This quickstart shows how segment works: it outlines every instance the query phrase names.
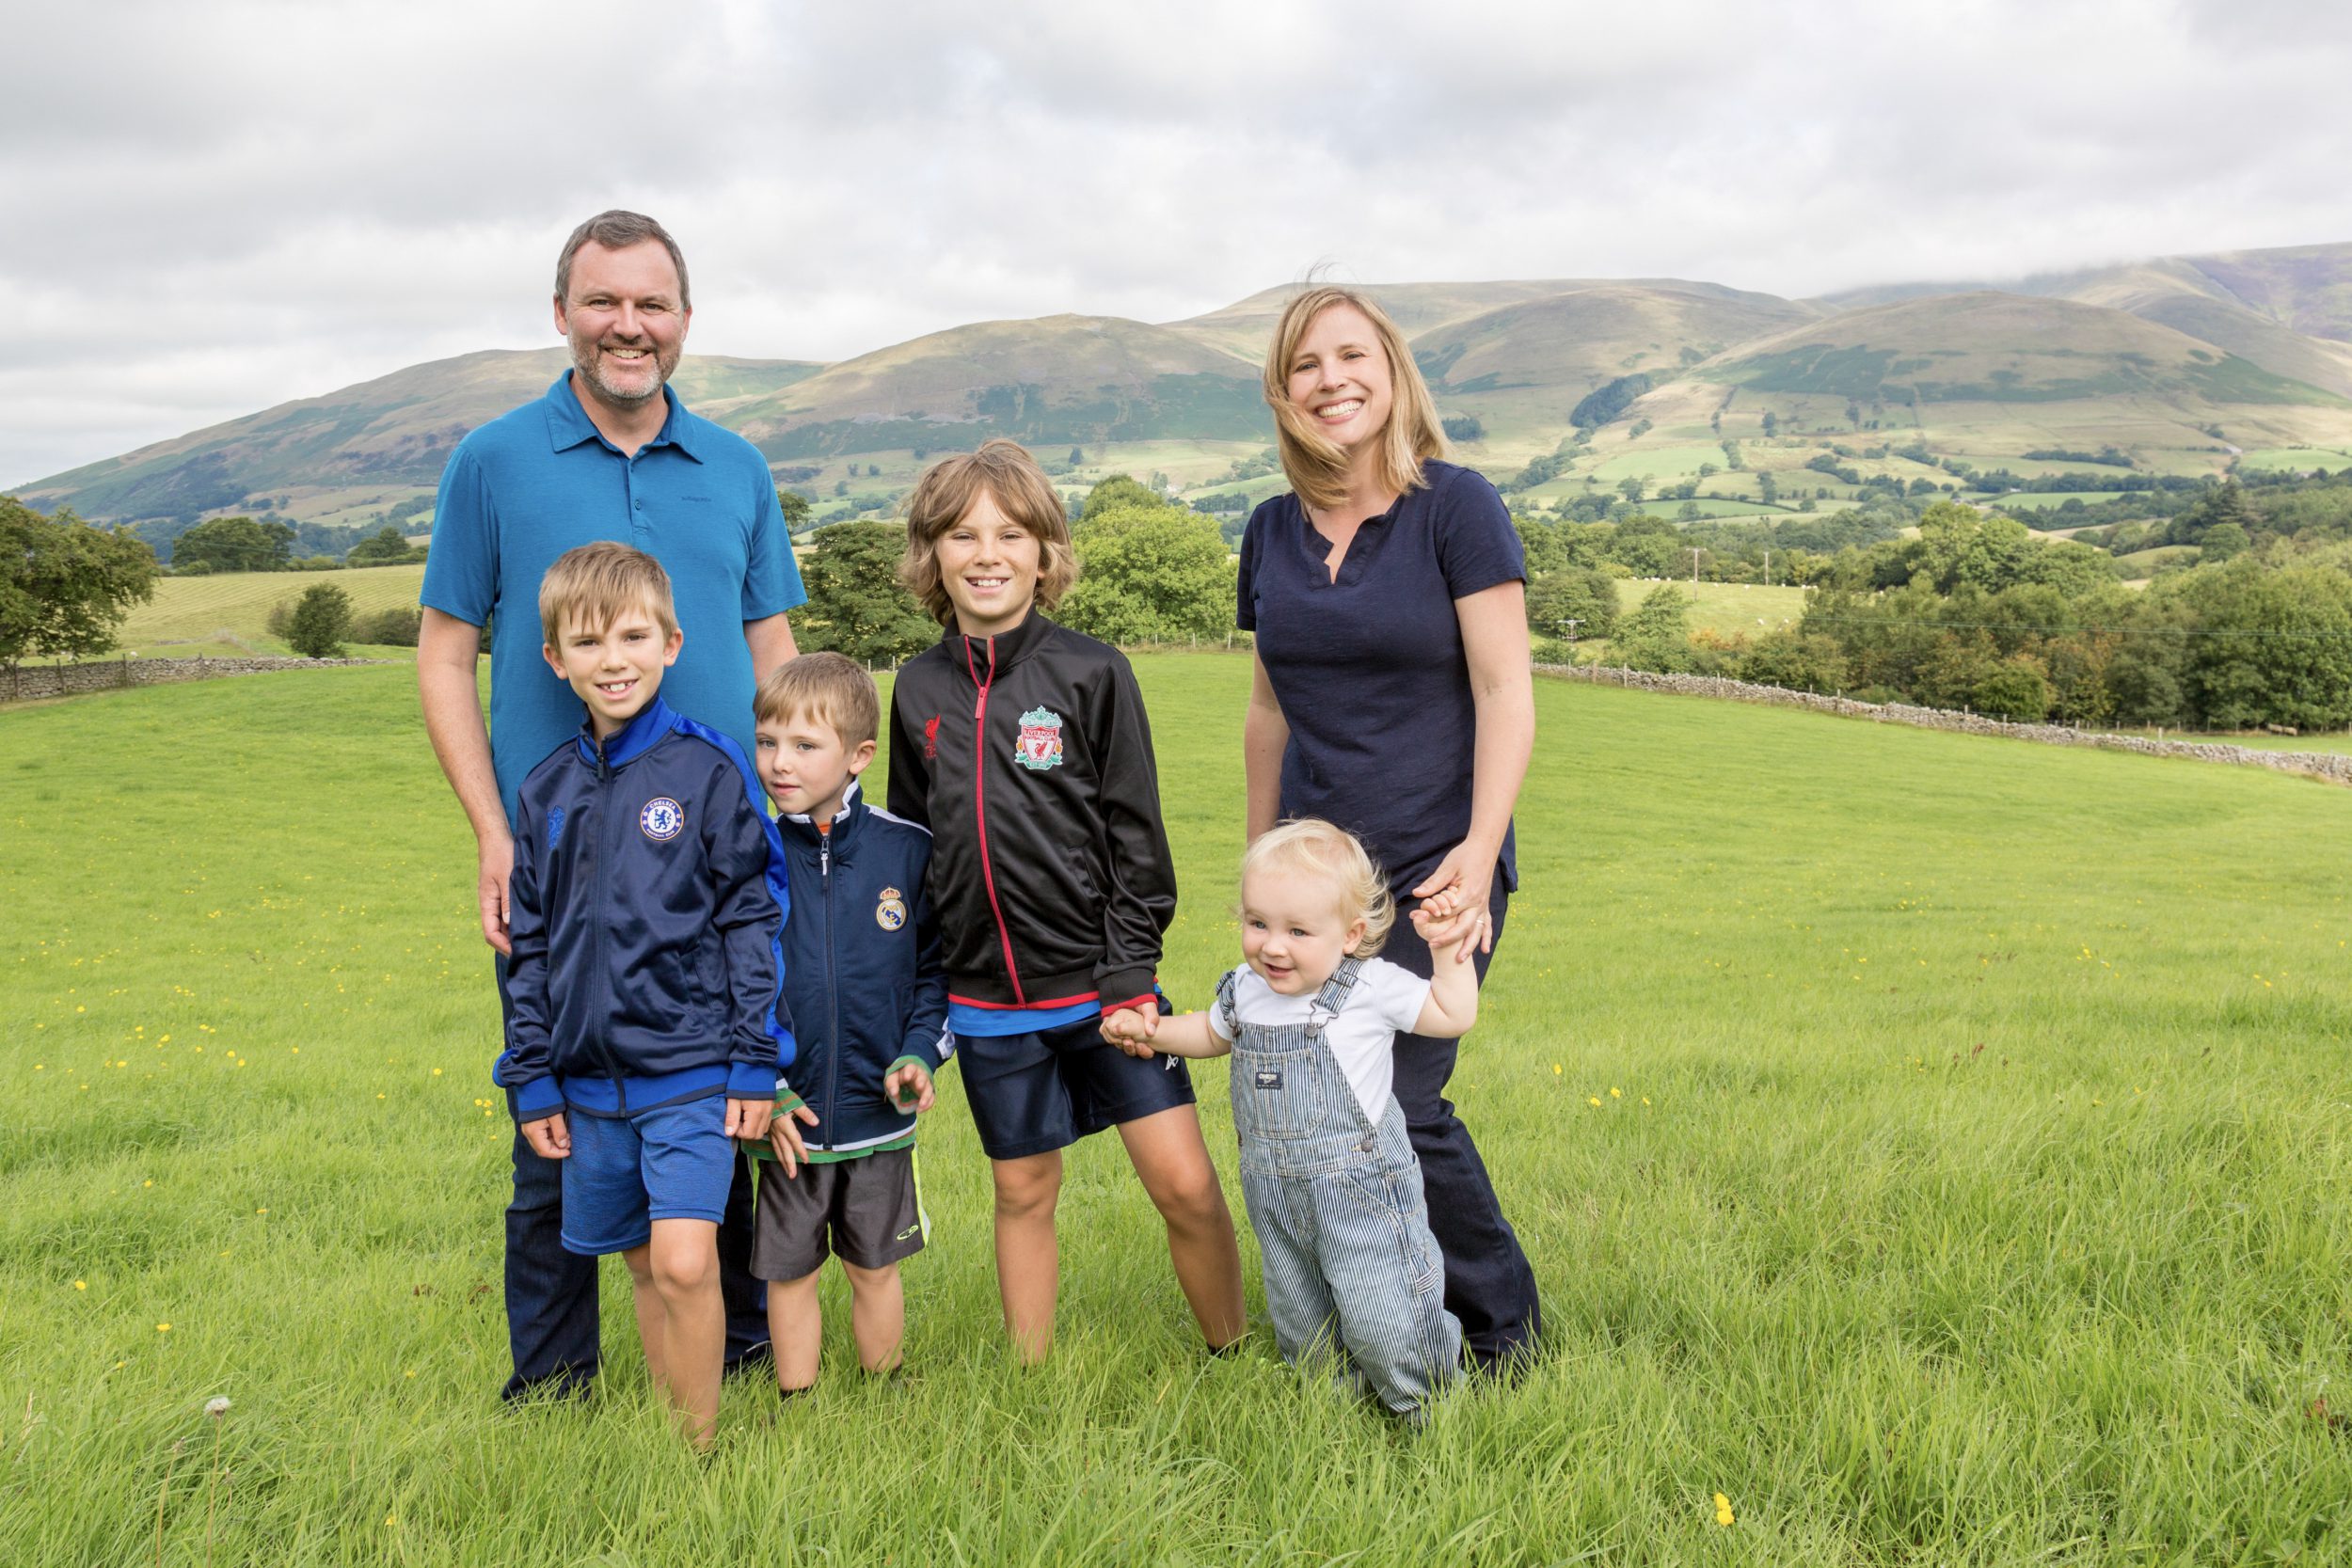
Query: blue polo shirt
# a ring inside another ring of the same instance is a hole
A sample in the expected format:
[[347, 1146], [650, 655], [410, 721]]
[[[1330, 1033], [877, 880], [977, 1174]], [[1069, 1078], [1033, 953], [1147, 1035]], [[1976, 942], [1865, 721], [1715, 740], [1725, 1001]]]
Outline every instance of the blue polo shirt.
[[578, 546], [606, 540], [628, 543], [659, 560], [670, 577], [685, 644], [659, 694], [669, 706], [732, 737], [747, 756], [753, 753], [754, 673], [741, 625], [787, 611], [806, 600], [767, 462], [748, 440], [688, 411], [666, 387], [667, 416], [660, 434], [632, 458], [605, 439], [582, 410], [566, 371], [543, 396], [473, 431], [459, 445], [443, 474], [421, 597], [422, 605], [476, 626], [493, 624], [489, 733], [494, 767], [510, 823], [524, 777], [585, 721], [583, 705], [544, 661], [537, 598], [541, 579], [555, 559]]
[[[1279, 811], [1284, 817], [1321, 816], [1359, 836], [1399, 896], [1426, 878], [1466, 835], [1470, 822], [1476, 718], [1455, 600], [1525, 576], [1524, 552], [1506, 508], [1493, 485], [1477, 471], [1433, 460], [1424, 464], [1424, 485], [1359, 527], [1333, 580], [1327, 566], [1331, 543], [1316, 531], [1294, 493], [1279, 494], [1259, 506], [1248, 520], [1239, 552], [1237, 625], [1255, 635], [1255, 649], [1291, 732], [1281, 768]], [[1518, 887], [1515, 834], [1507, 829], [1497, 867], [1506, 889]]]

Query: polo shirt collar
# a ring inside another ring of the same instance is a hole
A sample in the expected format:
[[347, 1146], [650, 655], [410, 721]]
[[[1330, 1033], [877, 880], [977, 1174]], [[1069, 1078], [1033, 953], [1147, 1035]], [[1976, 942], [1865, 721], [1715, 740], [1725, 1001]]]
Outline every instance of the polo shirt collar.
[[[561, 451], [589, 441], [604, 442], [604, 438], [584, 411], [571, 384], [572, 372], [568, 368], [551, 386], [545, 399], [552, 450]], [[703, 460], [695, 449], [700, 436], [693, 428], [698, 421], [685, 410], [673, 388], [665, 384], [662, 390], [667, 412], [661, 428], [644, 450], [672, 444], [695, 463]]]

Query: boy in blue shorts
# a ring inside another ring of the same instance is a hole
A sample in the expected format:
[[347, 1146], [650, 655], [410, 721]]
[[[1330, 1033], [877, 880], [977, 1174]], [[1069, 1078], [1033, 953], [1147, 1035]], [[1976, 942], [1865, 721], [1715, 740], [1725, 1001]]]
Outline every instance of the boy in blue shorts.
[[513, 1091], [521, 1134], [542, 1157], [563, 1161], [563, 1246], [578, 1254], [625, 1256], [651, 1375], [696, 1446], [707, 1445], [715, 1429], [725, 1333], [716, 1240], [732, 1177], [733, 1139], [766, 1136], [780, 1069], [793, 1058], [793, 1038], [777, 1013], [782, 926], [789, 904], [780, 853], [747, 761], [724, 736], [675, 712], [658, 698], [662, 676], [683, 644], [666, 575], [652, 558], [624, 545], [598, 542], [559, 557], [539, 591], [546, 660], [586, 705], [587, 725], [532, 770], [521, 786], [510, 895], [510, 1019], [497, 1082]]
[[880, 701], [870, 675], [837, 653], [810, 653], [785, 663], [759, 687], [755, 705], [756, 772], [777, 808], [794, 915], [786, 928], [786, 1000], [799, 1026], [798, 1053], [787, 1084], [781, 1085], [770, 1138], [776, 1163], [760, 1172], [750, 1272], [768, 1282], [768, 1307], [779, 1387], [787, 1398], [813, 1386], [818, 1374], [821, 1332], [818, 1274], [828, 1254], [839, 1258], [851, 1288], [852, 1336], [865, 1371], [883, 1374], [899, 1365], [905, 1309], [898, 1264], [926, 1243], [914, 1165], [915, 1116], [933, 1103], [932, 1077], [947, 1055], [947, 994], [941, 939], [924, 891], [931, 834], [861, 800], [858, 778], [875, 757]]

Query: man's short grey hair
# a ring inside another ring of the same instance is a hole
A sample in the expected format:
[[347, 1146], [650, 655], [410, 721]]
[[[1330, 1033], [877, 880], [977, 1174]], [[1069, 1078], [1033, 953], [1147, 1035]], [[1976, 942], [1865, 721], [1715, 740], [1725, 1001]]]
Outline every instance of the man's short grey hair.
[[581, 246], [592, 242], [608, 249], [620, 249], [650, 240], [658, 241], [667, 251], [674, 263], [680, 285], [680, 310], [691, 310], [691, 293], [686, 264], [677, 243], [658, 221], [642, 214], [617, 209], [604, 212], [581, 223], [571, 232], [561, 252], [556, 274], [555, 297], [560, 304], [568, 300], [568, 284], [573, 260]]

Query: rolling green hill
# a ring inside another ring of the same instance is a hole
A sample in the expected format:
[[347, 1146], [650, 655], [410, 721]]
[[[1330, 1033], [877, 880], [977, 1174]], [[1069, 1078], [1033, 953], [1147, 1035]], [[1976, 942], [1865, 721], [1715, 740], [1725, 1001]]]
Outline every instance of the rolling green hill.
[[[2249, 453], [2352, 451], [2352, 244], [2156, 259], [1991, 284], [1898, 284], [1797, 301], [1677, 278], [1441, 281], [1366, 286], [1405, 329], [1445, 414], [1478, 421], [1458, 454], [1502, 482], [1543, 459], [1525, 494], [1535, 502], [1565, 502], [1639, 477], [1661, 489], [1694, 481], [1704, 491], [1677, 499], [1701, 513], [1771, 504], [1762, 475], [1781, 484], [1781, 505], [1835, 505], [1855, 495], [1856, 480], [1807, 468], [1826, 457], [1843, 473], [1948, 484], [1943, 462], [2032, 475], [2081, 467], [2070, 454], [2107, 451], [2141, 474], [2219, 474]], [[820, 516], [888, 514], [931, 455], [1005, 435], [1036, 446], [1070, 487], [1124, 469], [1200, 499], [1256, 475], [1272, 430], [1259, 392], [1259, 364], [1292, 284], [1172, 324], [1072, 315], [964, 325], [833, 364], [689, 356], [676, 384], [694, 407], [753, 439], [787, 483], [818, 499]], [[33, 483], [19, 493], [32, 504], [134, 525], [161, 546], [199, 517], [246, 510], [310, 526], [303, 549], [337, 549], [386, 521], [424, 532], [439, 468], [468, 430], [534, 395], [564, 368], [563, 350], [468, 354], [294, 402]], [[1594, 389], [1630, 374], [1647, 377], [1611, 421], [1579, 441], [1569, 413]]]
[[[349, 500], [362, 494], [395, 499], [433, 489], [451, 451], [467, 432], [543, 391], [568, 364], [566, 350], [557, 347], [534, 351], [486, 351], [411, 367], [319, 397], [296, 401], [37, 482], [20, 492], [24, 499], [44, 507], [66, 503], [87, 517], [104, 519], [177, 518], [185, 521], [278, 498], [289, 516], [339, 523]], [[723, 420], [730, 406], [801, 380], [820, 368], [813, 363], [692, 356], [682, 362], [675, 382], [682, 397]]]
[[1561, 426], [1584, 394], [1619, 376], [1644, 372], [1664, 379], [1735, 344], [1817, 319], [1813, 311], [1769, 295], [1724, 296], [1724, 293], [1657, 286], [1597, 284], [1490, 310], [1423, 332], [1413, 340], [1416, 359], [1446, 410], [1478, 414], [1490, 427]]
[[774, 461], [921, 447], [964, 448], [998, 435], [1042, 445], [1171, 438], [1262, 439], [1265, 417], [1255, 366], [1229, 353], [1166, 328], [1116, 318], [1060, 315], [1035, 320], [981, 323], [936, 333], [840, 363], [767, 396], [736, 404], [725, 418]]

